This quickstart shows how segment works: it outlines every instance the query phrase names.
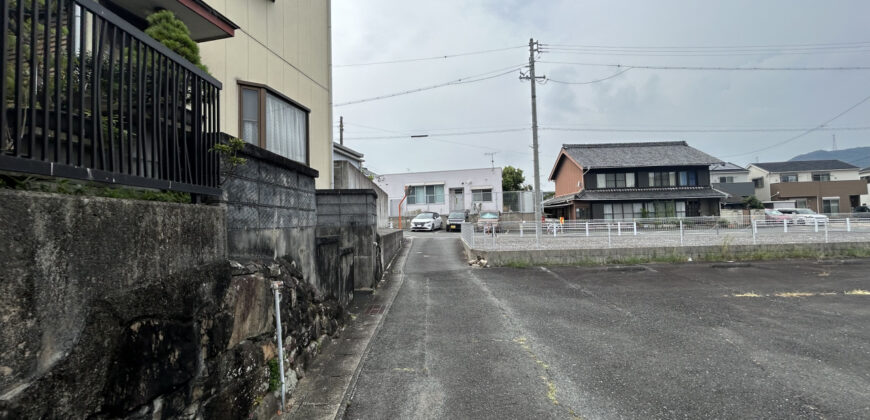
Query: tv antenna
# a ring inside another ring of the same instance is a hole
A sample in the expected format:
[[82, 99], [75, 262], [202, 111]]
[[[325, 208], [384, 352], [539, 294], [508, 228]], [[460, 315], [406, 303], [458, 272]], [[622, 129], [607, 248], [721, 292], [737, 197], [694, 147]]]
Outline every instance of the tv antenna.
[[486, 152], [483, 154], [490, 156], [491, 160], [491, 168], [494, 172], [494, 155], [498, 153], [499, 152]]

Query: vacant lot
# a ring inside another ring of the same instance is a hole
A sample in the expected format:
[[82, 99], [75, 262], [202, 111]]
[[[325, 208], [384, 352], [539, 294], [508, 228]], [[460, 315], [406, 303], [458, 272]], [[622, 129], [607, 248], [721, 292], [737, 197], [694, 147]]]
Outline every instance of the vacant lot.
[[353, 399], [347, 413], [348, 418], [446, 417], [451, 418], [752, 418], [870, 418], [870, 291], [870, 261], [835, 264], [795, 261], [714, 267], [708, 264], [654, 265], [639, 267], [580, 268], [468, 269], [461, 260], [458, 241], [417, 237], [405, 266], [406, 279], [362, 368]]

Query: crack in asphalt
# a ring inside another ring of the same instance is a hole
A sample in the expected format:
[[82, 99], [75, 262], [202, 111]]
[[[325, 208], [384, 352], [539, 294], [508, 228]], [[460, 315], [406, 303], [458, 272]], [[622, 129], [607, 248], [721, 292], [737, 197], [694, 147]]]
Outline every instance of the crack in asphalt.
[[520, 346], [520, 347], [534, 362], [536, 368], [541, 370], [544, 373], [540, 377], [546, 387], [546, 398], [555, 406], [563, 411], [574, 419], [582, 419], [582, 417], [576, 413], [575, 409], [563, 403], [559, 402], [556, 396], [558, 391], [553, 380], [556, 373], [554, 369], [537, 355], [526, 336], [525, 331], [518, 323], [511, 310], [504, 305], [492, 292], [487, 285], [485, 280], [480, 279], [470, 268], [467, 273], [484, 293], [489, 301], [490, 299], [502, 314], [510, 331], [511, 335], [515, 337], [512, 341]]

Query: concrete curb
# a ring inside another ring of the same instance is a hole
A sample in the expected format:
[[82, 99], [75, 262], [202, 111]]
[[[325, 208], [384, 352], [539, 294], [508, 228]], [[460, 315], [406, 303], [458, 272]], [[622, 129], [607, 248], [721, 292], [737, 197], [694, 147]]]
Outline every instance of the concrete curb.
[[390, 272], [394, 264], [398, 267], [397, 271], [392, 272], [391, 281], [395, 282], [390, 288], [390, 292], [382, 315], [378, 321], [370, 337], [363, 353], [354, 371], [354, 373], [348, 386], [345, 390], [338, 409], [333, 419], [339, 419], [343, 418], [346, 412], [349, 402], [353, 397], [355, 392], [357, 381], [363, 365], [371, 349], [373, 340], [377, 337], [397, 295], [405, 280], [404, 265], [413, 244], [413, 237], [409, 239], [408, 243], [396, 257], [390, 262], [385, 270], [385, 275]]
[[870, 242], [795, 243], [722, 246], [718, 245], [704, 246], [675, 246], [624, 248], [535, 249], [525, 250], [484, 250], [472, 248], [462, 240], [466, 258], [470, 260], [479, 256], [487, 260], [488, 266], [502, 266], [514, 264], [533, 265], [568, 265], [585, 264], [602, 265], [620, 263], [624, 260], [634, 260], [646, 262], [673, 262], [704, 261], [713, 256], [720, 256], [726, 260], [751, 260], [759, 253], [767, 253], [776, 259], [799, 258], [813, 258], [813, 254], [822, 254], [832, 257], [838, 257], [852, 250], [870, 250]]

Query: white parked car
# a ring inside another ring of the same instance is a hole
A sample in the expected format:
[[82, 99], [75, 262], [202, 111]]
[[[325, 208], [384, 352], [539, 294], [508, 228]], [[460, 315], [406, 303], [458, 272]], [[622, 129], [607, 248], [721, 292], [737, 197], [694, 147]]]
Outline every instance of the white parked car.
[[809, 209], [803, 208], [779, 208], [778, 211], [783, 214], [789, 217], [792, 223], [800, 225], [812, 225], [818, 222], [818, 224], [824, 224], [828, 222], [828, 216], [817, 213]]
[[434, 231], [442, 228], [442, 220], [439, 214], [435, 212], [425, 212], [417, 215], [411, 222], [411, 230], [414, 231], [421, 230]]

